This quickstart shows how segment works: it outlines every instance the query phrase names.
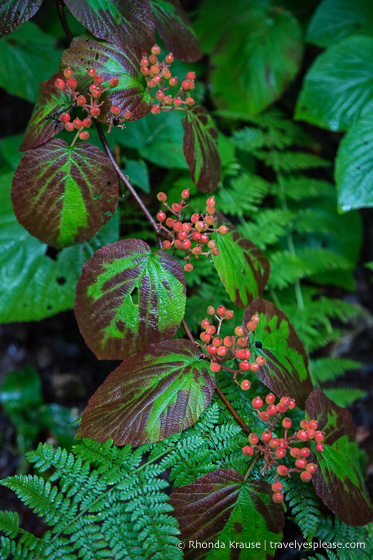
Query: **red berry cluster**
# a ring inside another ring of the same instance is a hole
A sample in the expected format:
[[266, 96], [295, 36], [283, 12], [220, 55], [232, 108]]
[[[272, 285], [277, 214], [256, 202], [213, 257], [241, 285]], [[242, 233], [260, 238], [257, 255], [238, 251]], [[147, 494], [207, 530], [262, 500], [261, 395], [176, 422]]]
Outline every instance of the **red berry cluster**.
[[[79, 135], [80, 139], [85, 140], [89, 139], [89, 133], [86, 129], [92, 125], [92, 118], [96, 118], [100, 115], [101, 111], [100, 107], [104, 104], [104, 101], [99, 102], [101, 96], [105, 92], [112, 88], [117, 86], [119, 82], [118, 78], [114, 77], [110, 79], [108, 85], [103, 85], [104, 79], [102, 75], [98, 74], [94, 68], [87, 69], [88, 76], [93, 80], [87, 89], [89, 93], [81, 94], [77, 91], [77, 82], [73, 75], [72, 69], [68, 67], [63, 72], [66, 79], [58, 78], [55, 82], [56, 88], [65, 92], [66, 94], [71, 96], [71, 108], [79, 107], [89, 115], [83, 119], [75, 118], [72, 122], [70, 112], [62, 112], [59, 116], [59, 120], [64, 123], [65, 129], [70, 132], [77, 130]], [[125, 112], [123, 118], [117, 117], [122, 110], [118, 107], [112, 106], [111, 111], [113, 115], [113, 119], [109, 126], [108, 133], [113, 126], [125, 127], [122, 122], [127, 120], [132, 116], [130, 111]]]
[[[258, 348], [263, 347], [259, 341], [250, 342], [250, 336], [255, 330], [260, 320], [259, 315], [253, 315], [247, 325], [249, 333], [246, 337], [245, 332], [242, 326], [236, 326], [234, 330], [234, 336], [225, 336], [224, 339], [220, 337], [220, 332], [223, 320], [226, 319], [230, 320], [234, 317], [234, 312], [226, 309], [221, 305], [216, 309], [212, 306], [207, 307], [207, 314], [215, 317], [218, 321], [218, 328], [210, 323], [210, 319], [206, 318], [202, 320], [201, 325], [204, 330], [200, 335], [200, 338], [204, 344], [198, 343], [205, 351], [210, 361], [210, 369], [215, 372], [219, 372], [221, 368], [234, 373], [233, 380], [240, 385], [242, 390], [248, 390], [252, 384], [248, 379], [244, 379], [240, 384], [237, 382], [236, 377], [238, 373], [243, 374], [249, 371], [253, 372], [257, 372], [266, 361], [264, 356], [258, 356], [251, 361], [252, 353], [249, 347], [253, 344]], [[239, 365], [239, 370], [233, 370], [222, 365], [223, 360], [236, 359], [240, 360]]]
[[166, 93], [170, 88], [178, 87], [179, 82], [178, 77], [171, 75], [170, 67], [174, 60], [173, 53], [168, 53], [162, 62], [158, 58], [161, 51], [159, 45], [154, 45], [151, 49], [151, 54], [147, 57], [147, 53], [143, 53], [140, 72], [146, 79], [148, 88], [153, 89], [158, 88], [153, 97], [156, 104], [153, 107], [151, 113], [158, 114], [162, 111], [173, 109], [182, 105], [191, 106], [195, 105], [195, 100], [187, 93], [195, 88], [195, 73], [191, 71], [187, 73], [186, 78], [182, 81], [178, 90], [174, 97]]
[[[308, 463], [307, 458], [312, 454], [308, 446], [300, 448], [295, 445], [312, 440], [316, 442], [316, 450], [320, 452], [324, 451], [323, 441], [325, 437], [322, 431], [317, 430], [318, 424], [316, 420], [301, 420], [299, 429], [289, 436], [288, 431], [292, 426], [292, 421], [289, 417], [282, 418], [281, 425], [284, 430], [283, 438], [277, 437], [274, 433], [275, 427], [282, 414], [296, 406], [294, 399], [285, 396], [280, 399], [277, 405], [275, 404], [276, 396], [270, 392], [265, 398], [267, 406], [263, 410], [263, 400], [258, 396], [253, 399], [252, 404], [257, 411], [260, 419], [269, 424], [268, 428], [259, 435], [253, 432], [248, 437], [250, 445], [244, 446], [242, 450], [246, 456], [253, 456], [255, 447], [264, 457], [265, 462], [262, 471], [264, 477], [267, 467], [269, 472], [272, 468], [276, 468], [276, 476], [272, 486], [274, 503], [279, 503], [283, 501], [283, 484], [277, 481], [279, 476], [290, 476], [292, 472], [300, 472], [300, 477], [303, 482], [309, 482], [317, 469], [317, 465], [313, 463]], [[279, 464], [279, 460], [285, 459], [288, 453], [295, 461], [295, 468], [290, 468], [283, 464]]]
[[202, 215], [198, 214], [192, 214], [190, 221], [182, 221], [181, 215], [183, 210], [189, 205], [186, 202], [190, 195], [189, 189], [184, 189], [181, 194], [181, 198], [180, 202], [174, 203], [170, 206], [167, 202], [167, 197], [165, 193], [159, 191], [157, 198], [175, 217], [167, 217], [164, 211], [158, 212], [157, 216], [159, 228], [167, 233], [168, 239], [163, 242], [163, 247], [168, 250], [173, 246], [177, 249], [179, 249], [186, 253], [184, 271], [193, 271], [193, 265], [189, 263], [191, 256], [195, 256], [198, 261], [198, 256], [206, 256], [211, 259], [211, 255], [218, 256], [219, 250], [216, 246], [216, 241], [209, 239], [209, 235], [213, 232], [218, 232], [225, 235], [229, 229], [223, 225], [217, 228], [213, 228], [216, 218], [212, 217], [215, 212], [215, 199], [213, 196], [207, 199], [206, 214]]

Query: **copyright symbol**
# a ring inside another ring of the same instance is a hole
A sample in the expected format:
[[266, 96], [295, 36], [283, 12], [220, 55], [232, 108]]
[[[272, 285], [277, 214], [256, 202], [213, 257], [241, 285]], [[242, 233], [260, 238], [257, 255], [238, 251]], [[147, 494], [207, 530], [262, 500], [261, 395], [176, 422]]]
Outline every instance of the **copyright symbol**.
[[184, 549], [185, 548], [185, 544], [182, 542], [178, 542], [176, 546], [180, 549]]

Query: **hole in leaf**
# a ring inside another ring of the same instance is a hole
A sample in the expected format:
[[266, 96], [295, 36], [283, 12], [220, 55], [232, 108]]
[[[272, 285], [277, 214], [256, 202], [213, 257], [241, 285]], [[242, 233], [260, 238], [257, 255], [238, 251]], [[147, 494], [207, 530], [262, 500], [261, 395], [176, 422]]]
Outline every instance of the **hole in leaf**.
[[136, 286], [131, 293], [131, 295], [132, 301], [134, 305], [138, 305], [138, 299], [139, 295], [138, 293], [138, 289]]
[[110, 185], [111, 185], [111, 181], [108, 181], [107, 184]]
[[48, 311], [52, 309], [52, 306], [50, 305], [48, 305], [47, 308]]
[[102, 196], [101, 194], [94, 194], [93, 192], [92, 196], [95, 200], [99, 200], [103, 197]]
[[48, 248], [46, 252], [46, 256], [47, 256], [56, 262], [59, 251], [60, 250], [55, 249], [54, 247], [48, 246]]
[[57, 276], [56, 281], [59, 285], [64, 285], [66, 282], [66, 278], [62, 277], [58, 277]]
[[98, 55], [96, 52], [96, 56], [95, 54], [94, 60], [98, 60]]

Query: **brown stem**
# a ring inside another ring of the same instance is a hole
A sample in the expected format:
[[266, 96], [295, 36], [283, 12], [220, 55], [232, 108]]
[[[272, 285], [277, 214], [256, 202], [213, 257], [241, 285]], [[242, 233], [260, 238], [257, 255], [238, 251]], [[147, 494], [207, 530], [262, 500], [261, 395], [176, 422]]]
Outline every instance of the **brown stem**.
[[62, 0], [57, 0], [57, 7], [62, 27], [69, 42], [73, 41], [73, 36], [66, 19], [64, 11], [64, 4]]
[[233, 407], [229, 401], [218, 386], [216, 386], [216, 391], [220, 398], [228, 409], [237, 422], [246, 433], [248, 434], [252, 433], [250, 428], [239, 415], [235, 409]]

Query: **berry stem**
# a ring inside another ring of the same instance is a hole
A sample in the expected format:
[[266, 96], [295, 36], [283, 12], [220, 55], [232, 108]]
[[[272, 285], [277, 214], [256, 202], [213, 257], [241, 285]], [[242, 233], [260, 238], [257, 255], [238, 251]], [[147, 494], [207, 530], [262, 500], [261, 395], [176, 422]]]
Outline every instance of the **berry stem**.
[[256, 463], [260, 456], [260, 452], [256, 451], [255, 455], [251, 463], [250, 464], [248, 469], [245, 474], [244, 479], [244, 483], [248, 480], [249, 476], [253, 469]]
[[73, 36], [69, 27], [65, 16], [64, 9], [65, 6], [62, 0], [57, 0], [57, 6], [58, 12], [62, 27], [69, 42], [73, 41]]
[[79, 129], [81, 130], [77, 130], [76, 135], [75, 135], [73, 140], [70, 146], [71, 147], [73, 147], [75, 144], [79, 136], [79, 135], [83, 129]]

